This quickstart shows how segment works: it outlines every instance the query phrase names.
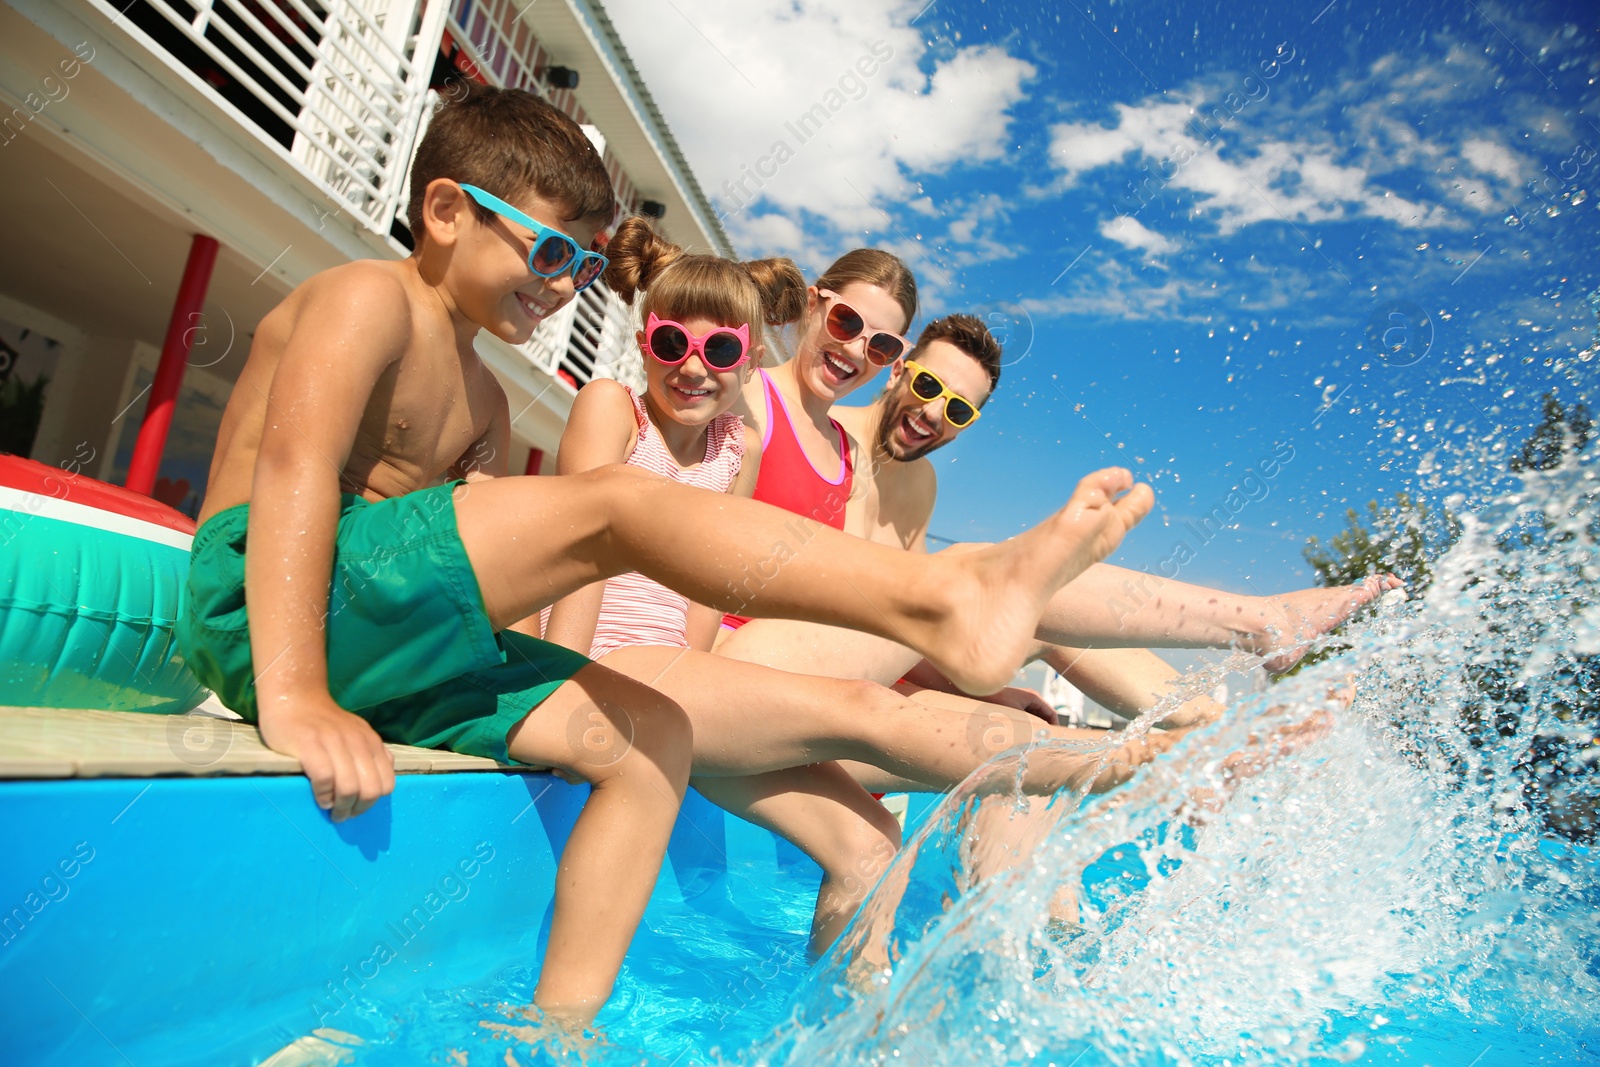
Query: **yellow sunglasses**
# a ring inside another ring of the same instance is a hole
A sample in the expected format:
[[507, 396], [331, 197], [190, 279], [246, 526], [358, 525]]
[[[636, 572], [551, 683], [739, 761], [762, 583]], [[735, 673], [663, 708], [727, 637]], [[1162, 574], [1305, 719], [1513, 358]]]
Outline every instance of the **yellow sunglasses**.
[[944, 397], [944, 418], [955, 428], [962, 429], [976, 421], [981, 415], [976, 405], [948, 388], [939, 377], [918, 363], [908, 359], [905, 363], [905, 368], [910, 377], [910, 389], [914, 396], [927, 403]]

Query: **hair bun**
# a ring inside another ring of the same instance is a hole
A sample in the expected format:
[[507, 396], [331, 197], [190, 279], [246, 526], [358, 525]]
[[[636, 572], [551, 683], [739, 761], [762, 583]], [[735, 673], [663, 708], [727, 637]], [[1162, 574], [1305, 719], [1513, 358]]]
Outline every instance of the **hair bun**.
[[662, 237], [644, 217], [632, 216], [622, 222], [606, 247], [606, 253], [609, 263], [604, 275], [605, 282], [624, 302], [631, 305], [641, 290], [647, 290], [662, 270], [684, 254], [683, 249]]
[[780, 326], [797, 321], [804, 313], [806, 306], [806, 284], [803, 274], [791, 259], [780, 257], [745, 262], [740, 265], [753, 280], [760, 296], [763, 320], [769, 326]]

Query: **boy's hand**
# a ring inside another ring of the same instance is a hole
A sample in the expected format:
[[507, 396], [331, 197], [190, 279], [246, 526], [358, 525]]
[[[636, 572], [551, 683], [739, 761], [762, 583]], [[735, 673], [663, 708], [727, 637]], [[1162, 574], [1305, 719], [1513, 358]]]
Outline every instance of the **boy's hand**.
[[297, 699], [260, 716], [260, 729], [264, 742], [272, 749], [298, 758], [312, 787], [316, 801], [336, 823], [365, 812], [380, 798], [392, 792], [394, 785], [393, 758], [367, 721], [339, 707], [329, 696]]

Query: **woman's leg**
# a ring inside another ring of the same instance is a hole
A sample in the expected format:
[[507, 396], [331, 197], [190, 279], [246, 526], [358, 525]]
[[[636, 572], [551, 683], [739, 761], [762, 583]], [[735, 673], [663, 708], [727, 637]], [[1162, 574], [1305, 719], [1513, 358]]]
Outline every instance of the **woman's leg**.
[[895, 775], [945, 789], [958, 783], [993, 755], [1027, 741], [1041, 739], [1072, 743], [1044, 748], [1028, 763], [1023, 790], [1042, 794], [1089, 784], [1100, 774], [1109, 743], [1103, 731], [1050, 727], [1022, 711], [947, 694], [932, 694], [931, 704], [919, 703], [874, 683], [789, 674], [701, 652], [657, 646], [636, 646], [617, 650], [604, 657], [604, 665], [648, 684], [683, 707], [694, 724], [694, 774], [698, 777], [742, 776], [832, 760], [855, 760], [873, 764]]
[[810, 949], [817, 956], [833, 944], [900, 846], [900, 828], [896, 819], [834, 763], [829, 762], [751, 776], [691, 779], [696, 789], [728, 812], [785, 838], [814, 860], [824, 870], [813, 920]]
[[593, 1018], [609, 996], [624, 957], [655, 884], [689, 776], [693, 742], [690, 721], [676, 704], [636, 681], [596, 664], [582, 668], [507, 734], [509, 754], [521, 762], [554, 768], [566, 777], [587, 781], [593, 788], [559, 858], [550, 938], [534, 999], [537, 1006], [554, 1015], [583, 1022]]
[[923, 557], [861, 540], [757, 502], [694, 489], [626, 467], [609, 467], [569, 477], [496, 479], [463, 485], [455, 494], [456, 520], [492, 625], [502, 629], [592, 581], [635, 569], [706, 605], [850, 627], [916, 647], [959, 685], [981, 693], [1002, 687], [1031, 648], [1039, 615], [1056, 589], [1110, 552], [1151, 507], [1151, 493], [1118, 468], [1085, 477], [1065, 508], [1039, 526], [1003, 544], [947, 556]]
[[779, 619], [755, 619], [736, 630], [723, 630], [714, 648], [717, 655], [795, 673], [872, 681], [891, 686], [924, 659], [921, 655], [903, 644], [837, 627]]

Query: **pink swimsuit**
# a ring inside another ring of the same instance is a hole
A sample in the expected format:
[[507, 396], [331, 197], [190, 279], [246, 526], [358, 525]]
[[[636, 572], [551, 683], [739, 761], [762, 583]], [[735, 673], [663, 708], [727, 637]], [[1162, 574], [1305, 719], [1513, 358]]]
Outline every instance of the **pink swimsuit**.
[[[608, 579], [589, 655], [594, 661], [619, 648], [637, 645], [687, 646], [687, 598], [638, 573], [632, 572]], [[638, 423], [638, 441], [626, 463], [691, 486], [726, 493], [740, 472], [744, 451], [743, 423], [738, 415], [728, 411], [715, 419], [707, 429], [707, 447], [702, 463], [689, 470], [680, 467], [651, 421], [643, 401], [629, 390]], [[549, 607], [541, 613], [541, 627], [548, 627]]]

